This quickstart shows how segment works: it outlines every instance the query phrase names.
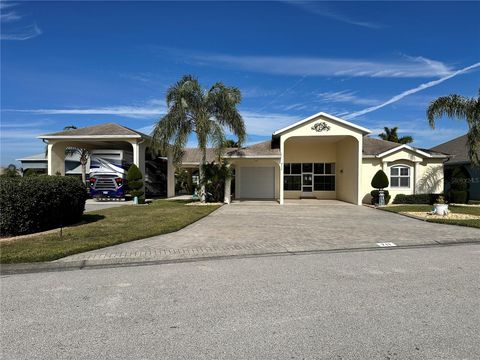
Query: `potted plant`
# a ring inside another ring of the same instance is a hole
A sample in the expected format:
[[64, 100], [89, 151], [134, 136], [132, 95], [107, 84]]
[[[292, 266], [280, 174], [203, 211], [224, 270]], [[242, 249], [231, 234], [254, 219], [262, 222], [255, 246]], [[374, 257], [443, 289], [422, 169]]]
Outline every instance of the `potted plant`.
[[381, 206], [388, 204], [390, 197], [388, 190], [383, 190], [389, 186], [389, 181], [387, 175], [382, 170], [378, 170], [372, 179], [371, 186], [377, 190], [371, 191], [372, 200], [372, 204], [376, 205]]
[[448, 209], [448, 205], [442, 195], [440, 195], [436, 200], [436, 201], [434, 204], [434, 214], [443, 216], [448, 215], [449, 211]]

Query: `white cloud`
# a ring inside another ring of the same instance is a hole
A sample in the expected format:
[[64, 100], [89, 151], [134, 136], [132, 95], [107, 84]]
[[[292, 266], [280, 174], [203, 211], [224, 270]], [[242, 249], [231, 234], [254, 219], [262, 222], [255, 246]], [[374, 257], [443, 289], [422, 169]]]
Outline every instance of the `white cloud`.
[[343, 117], [346, 119], [352, 119], [357, 117], [377, 110], [393, 103], [397, 102], [406, 97], [410, 95], [421, 91], [437, 85], [449, 79], [480, 67], [480, 62], [458, 70], [453, 72], [448, 75], [436, 80], [425, 83], [418, 86], [412, 89], [407, 90], [401, 93], [378, 105], [374, 106], [355, 112], [349, 114]]
[[5, 109], [4, 111], [20, 112], [27, 113], [49, 115], [114, 115], [135, 118], [155, 118], [166, 112], [166, 106], [162, 100], [150, 100], [144, 104], [131, 106], [127, 105], [113, 106], [102, 107], [84, 108], [49, 109]]
[[344, 91], [332, 92], [324, 92], [317, 94], [317, 97], [323, 102], [349, 103], [353, 104], [366, 105], [373, 105], [378, 104], [378, 100], [367, 98], [363, 98], [356, 95], [356, 92], [345, 90]]
[[270, 135], [276, 130], [282, 128], [299, 120], [299, 117], [285, 114], [277, 113], [267, 113], [251, 111], [241, 111], [241, 113], [246, 125], [247, 133], [250, 135]]
[[[22, 41], [30, 39], [40, 35], [42, 32], [36, 23], [31, 24], [26, 26], [17, 27], [12, 27], [10, 23], [15, 23], [21, 20], [25, 16], [19, 15], [16, 11], [12, 10], [5, 11], [5, 9], [9, 9], [18, 5], [14, 3], [8, 3], [2, 2], [0, 6], [0, 10], [3, 12], [0, 15], [0, 22], [2, 25], [2, 30], [0, 34], [0, 40], [13, 40]], [[7, 23], [9, 25], [7, 28]]]
[[365, 21], [360, 21], [349, 17], [345, 15], [327, 8], [328, 4], [320, 2], [314, 2], [285, 0], [284, 2], [300, 8], [308, 12], [318, 15], [336, 20], [345, 23], [366, 28], [375, 29], [380, 29], [386, 26], [377, 23]]
[[331, 76], [354, 77], [405, 78], [441, 77], [450, 74], [452, 70], [449, 66], [439, 61], [429, 59], [422, 57], [415, 57], [403, 56], [398, 60], [375, 61], [362, 59], [295, 56], [234, 55], [205, 53], [162, 47], [152, 47], [159, 53], [173, 57], [177, 57], [183, 61], [190, 62], [200, 65], [216, 66], [221, 65], [230, 68], [279, 75], [302, 76]]

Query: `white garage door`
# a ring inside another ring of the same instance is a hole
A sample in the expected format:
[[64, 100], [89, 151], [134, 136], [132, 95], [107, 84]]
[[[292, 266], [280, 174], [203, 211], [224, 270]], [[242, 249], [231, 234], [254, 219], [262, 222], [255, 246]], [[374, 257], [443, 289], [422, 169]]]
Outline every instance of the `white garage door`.
[[274, 199], [275, 175], [275, 171], [274, 167], [242, 167], [240, 171], [240, 198], [249, 199]]

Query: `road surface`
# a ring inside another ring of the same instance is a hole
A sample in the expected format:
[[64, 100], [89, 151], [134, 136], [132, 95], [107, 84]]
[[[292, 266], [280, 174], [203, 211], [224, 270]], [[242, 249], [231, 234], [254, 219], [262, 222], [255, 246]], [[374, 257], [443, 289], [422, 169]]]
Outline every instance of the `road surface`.
[[477, 359], [480, 352], [480, 245], [459, 245], [455, 246], [263, 257], [143, 266], [2, 276], [1, 345], [3, 359], [328, 359]]

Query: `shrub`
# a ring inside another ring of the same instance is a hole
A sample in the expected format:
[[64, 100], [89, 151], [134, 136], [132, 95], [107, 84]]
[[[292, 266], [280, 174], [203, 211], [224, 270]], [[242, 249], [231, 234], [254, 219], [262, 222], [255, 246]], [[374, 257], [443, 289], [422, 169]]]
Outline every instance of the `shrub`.
[[379, 170], [373, 177], [371, 182], [371, 186], [376, 189], [384, 189], [388, 187], [389, 185], [389, 181], [387, 176], [383, 170]]
[[468, 202], [468, 191], [450, 191], [449, 196], [450, 198], [450, 202], [454, 203], [458, 203], [465, 204]]
[[[371, 198], [371, 204], [374, 205], [379, 203], [379, 190], [374, 190], [370, 192]], [[389, 195], [389, 191], [387, 190], [383, 190], [384, 194], [385, 205], [386, 204], [388, 204], [391, 198], [391, 195]]]
[[203, 166], [204, 175], [204, 179], [207, 195], [207, 201], [212, 202], [222, 202], [224, 197], [225, 182], [227, 179], [232, 177], [232, 170], [225, 161], [221, 163], [213, 163], [215, 162], [208, 163]]
[[142, 177], [143, 179], [143, 174], [135, 164], [132, 164], [129, 168], [127, 174], [127, 183], [128, 193], [133, 197], [138, 197], [140, 201], [140, 199], [144, 194]]
[[74, 223], [80, 220], [84, 210], [87, 194], [85, 186], [77, 178], [50, 176], [40, 176], [42, 177], [0, 178], [0, 232], [1, 236], [27, 234], [50, 229]]
[[427, 204], [431, 205], [435, 203], [437, 199], [441, 194], [438, 194], [429, 193], [425, 194], [411, 194], [413, 195], [400, 194], [396, 195], [395, 199], [393, 200], [393, 204]]

